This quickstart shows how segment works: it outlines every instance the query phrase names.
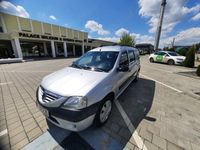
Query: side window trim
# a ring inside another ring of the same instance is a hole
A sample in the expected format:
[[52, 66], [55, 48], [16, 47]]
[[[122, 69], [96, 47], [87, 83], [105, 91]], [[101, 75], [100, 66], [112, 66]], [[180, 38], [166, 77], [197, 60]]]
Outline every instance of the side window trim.
[[[136, 61], [136, 57], [135, 54], [133, 50], [128, 50], [129, 63], [135, 62]], [[130, 57], [130, 53], [133, 53], [133, 58]], [[133, 59], [133, 60], [132, 61], [132, 59]]]
[[128, 51], [123, 51], [120, 56], [119, 65], [121, 64], [121, 60], [123, 52], [124, 53], [126, 53], [127, 61], [128, 63], [127, 64], [128, 66], [130, 62], [129, 61]]

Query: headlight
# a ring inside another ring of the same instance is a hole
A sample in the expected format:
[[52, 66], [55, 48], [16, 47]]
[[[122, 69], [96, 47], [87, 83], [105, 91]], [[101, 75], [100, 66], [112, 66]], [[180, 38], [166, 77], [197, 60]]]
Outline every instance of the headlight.
[[68, 108], [71, 109], [69, 108], [74, 109], [81, 109], [87, 107], [87, 98], [86, 97], [76, 96], [72, 96], [74, 97], [69, 97], [63, 105], [64, 108]]
[[176, 60], [184, 61], [183, 60], [185, 59], [180, 58], [176, 58]]

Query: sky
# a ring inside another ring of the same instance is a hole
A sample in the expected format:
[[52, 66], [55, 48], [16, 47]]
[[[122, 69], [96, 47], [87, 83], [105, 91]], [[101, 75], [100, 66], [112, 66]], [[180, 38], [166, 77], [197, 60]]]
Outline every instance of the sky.
[[[12, 0], [8, 1], [4, 0], [0, 2], [0, 11], [23, 17], [59, 25], [83, 31], [88, 32], [90, 38], [95, 38], [105, 40], [118, 42], [123, 32], [128, 33], [135, 38], [136, 43], [150, 43], [154, 44], [155, 36], [160, 13], [161, 0], [90, 0]], [[200, 0], [167, 0], [160, 43], [160, 47], [169, 46], [175, 37], [175, 45], [189, 45], [200, 42]]]

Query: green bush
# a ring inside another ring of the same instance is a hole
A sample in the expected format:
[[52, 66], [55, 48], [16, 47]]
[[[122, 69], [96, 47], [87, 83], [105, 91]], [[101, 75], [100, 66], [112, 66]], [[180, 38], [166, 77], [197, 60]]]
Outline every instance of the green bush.
[[193, 45], [186, 54], [186, 58], [183, 64], [184, 64], [185, 67], [188, 67], [193, 68], [194, 67], [195, 55], [195, 48]]
[[182, 56], [186, 56], [186, 54], [188, 50], [187, 48], [182, 48], [178, 50], [177, 53]]
[[197, 67], [197, 71], [196, 72], [197, 76], [200, 76], [200, 65]]

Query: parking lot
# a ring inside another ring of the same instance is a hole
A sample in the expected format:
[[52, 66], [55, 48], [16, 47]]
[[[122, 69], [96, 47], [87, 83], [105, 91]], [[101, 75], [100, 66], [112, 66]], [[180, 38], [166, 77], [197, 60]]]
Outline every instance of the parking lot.
[[200, 91], [200, 78], [187, 76], [182, 73], [194, 71], [196, 69], [192, 69], [179, 66], [169, 66], [164, 64], [152, 63], [148, 62], [148, 56], [141, 56], [141, 72], [139, 82], [131, 84], [119, 98], [115, 101], [113, 110], [109, 120], [102, 128], [91, 127], [88, 129], [79, 133], [70, 132], [56, 127], [50, 123], [46, 122], [45, 118], [35, 105], [36, 97], [36, 89], [44, 76], [69, 65], [75, 59], [61, 59], [33, 61], [22, 63], [8, 64], [0, 65], [0, 149], [60, 149], [124, 149], [170, 150], [188, 149], [186, 150], [199, 150], [200, 140], [200, 95], [196, 94]]

